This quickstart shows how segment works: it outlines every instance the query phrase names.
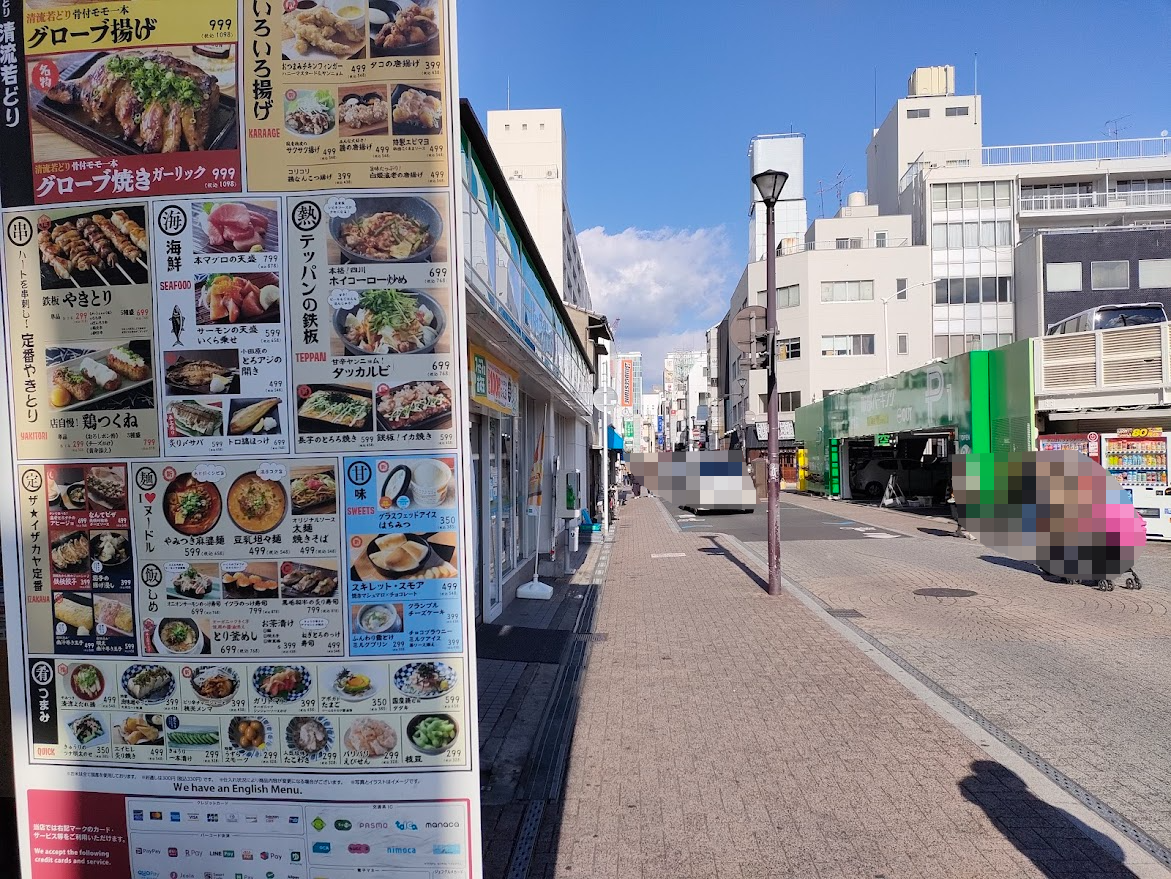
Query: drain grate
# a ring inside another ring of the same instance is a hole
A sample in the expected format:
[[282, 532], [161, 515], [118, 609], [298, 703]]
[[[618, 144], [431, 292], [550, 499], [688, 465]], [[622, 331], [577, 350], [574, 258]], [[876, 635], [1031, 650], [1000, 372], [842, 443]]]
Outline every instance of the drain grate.
[[945, 588], [923, 588], [914, 590], [914, 594], [920, 596], [946, 598], [944, 597], [957, 598], [963, 598], [975, 596], [977, 592], [965, 589]]
[[579, 641], [583, 641], [591, 643], [598, 643], [608, 641], [608, 633], [586, 633], [584, 634], [578, 634], [575, 638]]
[[532, 856], [535, 849], [545, 809], [545, 800], [534, 800], [529, 802], [521, 821], [506, 879], [526, 879]]
[[865, 618], [865, 615], [856, 609], [852, 608], [831, 608], [826, 611], [832, 616], [841, 619], [854, 619]]

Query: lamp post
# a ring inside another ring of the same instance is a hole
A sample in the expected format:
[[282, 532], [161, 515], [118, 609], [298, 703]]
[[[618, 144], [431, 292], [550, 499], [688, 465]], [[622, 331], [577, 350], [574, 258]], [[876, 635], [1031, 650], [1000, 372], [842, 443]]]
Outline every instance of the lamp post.
[[885, 376], [891, 376], [888, 313], [888, 304], [892, 299], [897, 299], [900, 295], [904, 297], [912, 290], [927, 286], [934, 286], [939, 279], [931, 279], [931, 280], [915, 284], [898, 291], [890, 296], [882, 298], [883, 312], [883, 341], [885, 356]]
[[776, 282], [775, 205], [788, 178], [788, 174], [770, 169], [753, 175], [752, 179], [766, 208], [766, 330], [768, 342], [768, 393], [767, 414], [768, 436], [768, 511], [767, 515], [768, 535], [768, 595], [777, 596], [781, 590], [779, 562], [779, 527], [778, 514], [780, 486], [778, 425], [779, 407], [776, 370], [777, 307]]

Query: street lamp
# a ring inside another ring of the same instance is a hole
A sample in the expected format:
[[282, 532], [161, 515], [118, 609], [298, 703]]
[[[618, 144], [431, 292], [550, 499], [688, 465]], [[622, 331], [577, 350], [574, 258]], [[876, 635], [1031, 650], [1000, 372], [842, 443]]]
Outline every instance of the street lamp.
[[935, 285], [939, 279], [932, 279], [897, 291], [890, 296], [881, 299], [883, 307], [883, 324], [884, 330], [883, 341], [885, 356], [885, 376], [891, 375], [888, 312], [888, 303], [902, 295], [905, 299], [906, 294], [913, 290], [926, 286]]
[[779, 561], [779, 524], [778, 515], [780, 486], [778, 425], [779, 405], [776, 370], [777, 308], [776, 283], [776, 252], [774, 215], [776, 203], [788, 178], [787, 173], [770, 169], [753, 175], [752, 179], [766, 208], [766, 329], [769, 348], [768, 398], [767, 411], [768, 439], [768, 594], [775, 596], [781, 592]]

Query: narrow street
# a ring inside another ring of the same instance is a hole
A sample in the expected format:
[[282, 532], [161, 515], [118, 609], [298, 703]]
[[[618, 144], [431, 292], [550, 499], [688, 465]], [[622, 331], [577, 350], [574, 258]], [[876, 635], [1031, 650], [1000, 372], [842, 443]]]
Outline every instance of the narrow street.
[[[952, 538], [950, 520], [786, 493], [781, 513], [783, 575], [813, 594], [832, 613], [875, 640], [932, 682], [1162, 844], [1171, 847], [1171, 744], [1171, 697], [1166, 686], [1171, 670], [1171, 546], [1149, 545], [1135, 567], [1145, 581], [1143, 591], [1098, 592], [1086, 586], [1065, 584], [980, 545]], [[767, 557], [765, 505], [751, 515], [708, 515], [698, 518], [680, 509], [671, 511], [684, 531], [722, 533], [737, 538], [762, 559]]]

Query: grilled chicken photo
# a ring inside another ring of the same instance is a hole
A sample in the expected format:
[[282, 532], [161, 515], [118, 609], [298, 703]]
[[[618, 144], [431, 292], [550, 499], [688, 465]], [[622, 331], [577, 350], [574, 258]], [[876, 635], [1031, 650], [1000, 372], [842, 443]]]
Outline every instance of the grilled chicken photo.
[[179, 59], [164, 51], [153, 50], [146, 52], [125, 52], [100, 58], [81, 78], [63, 81], [46, 92], [47, 99], [64, 105], [79, 106], [96, 125], [113, 118], [121, 128], [123, 136], [150, 153], [178, 152], [183, 146], [192, 151], [206, 149], [210, 122], [219, 105], [220, 89], [215, 79], [196, 65]]

